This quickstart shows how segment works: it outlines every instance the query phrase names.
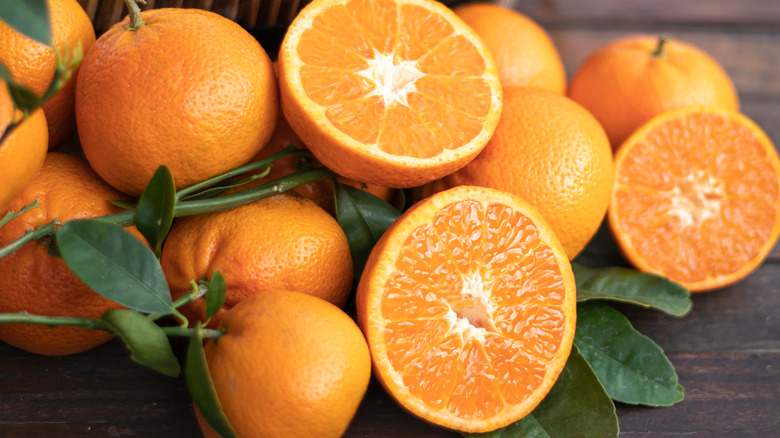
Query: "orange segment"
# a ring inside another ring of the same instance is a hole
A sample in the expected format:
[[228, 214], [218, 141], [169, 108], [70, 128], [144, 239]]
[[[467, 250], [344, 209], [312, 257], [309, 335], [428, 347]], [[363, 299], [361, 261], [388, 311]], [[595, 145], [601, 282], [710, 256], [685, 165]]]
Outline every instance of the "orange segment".
[[533, 207], [515, 195], [489, 188], [458, 186], [425, 199], [404, 213], [388, 230], [373, 249], [358, 287], [357, 298], [358, 321], [368, 340], [377, 378], [400, 404], [415, 415], [439, 425], [470, 433], [487, 432], [507, 425], [527, 415], [542, 400], [557, 378], [570, 352], [575, 326], [576, 293], [573, 275], [565, 251], [548, 225]]
[[449, 9], [434, 0], [315, 0], [302, 10], [288, 29], [280, 51], [279, 72], [283, 111], [293, 129], [303, 142], [323, 164], [340, 174], [358, 181], [394, 187], [413, 187], [451, 174], [471, 161], [483, 148], [495, 129], [502, 105], [502, 94], [493, 60], [476, 34]]
[[780, 161], [771, 141], [758, 126], [741, 114], [712, 107], [694, 106], [668, 112], [654, 118], [644, 125], [621, 146], [615, 158], [616, 180], [609, 215], [609, 224], [623, 253], [638, 269], [666, 276], [694, 292], [723, 287], [741, 279], [758, 267], [774, 245], [780, 232]]

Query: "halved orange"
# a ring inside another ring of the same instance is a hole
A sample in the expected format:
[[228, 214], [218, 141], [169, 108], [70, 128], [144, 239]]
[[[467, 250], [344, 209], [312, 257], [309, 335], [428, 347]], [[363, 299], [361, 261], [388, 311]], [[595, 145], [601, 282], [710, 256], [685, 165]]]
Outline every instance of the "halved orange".
[[608, 219], [614, 237], [625, 256], [638, 269], [667, 277], [694, 292], [724, 287], [743, 278], [759, 266], [775, 244], [780, 233], [780, 161], [772, 142], [754, 122], [737, 112], [705, 106], [691, 106], [664, 113], [653, 118], [641, 127], [620, 146], [615, 157], [616, 177]]
[[449, 174], [464, 166], [480, 152], [492, 134], [500, 116], [501, 88], [494, 62], [476, 33], [449, 9], [434, 0], [315, 0], [302, 10], [289, 27], [281, 47], [279, 61], [280, 88], [284, 113], [297, 135], [323, 164], [341, 175], [358, 181], [399, 188], [417, 186]]
[[529, 414], [549, 391], [561, 371], [570, 352], [576, 324], [576, 294], [574, 278], [566, 253], [549, 226], [532, 206], [515, 195], [494, 189], [470, 186], [459, 186], [430, 196], [409, 209], [386, 232], [372, 251], [358, 287], [357, 298], [358, 321], [368, 341], [376, 377], [401, 406], [423, 419], [442, 426], [466, 432], [487, 432], [507, 425]]

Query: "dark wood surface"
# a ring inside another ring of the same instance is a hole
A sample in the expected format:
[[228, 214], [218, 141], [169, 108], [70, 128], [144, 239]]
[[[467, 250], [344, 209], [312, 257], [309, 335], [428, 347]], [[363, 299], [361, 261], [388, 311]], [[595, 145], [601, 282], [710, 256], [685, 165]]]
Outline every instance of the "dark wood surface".
[[[685, 401], [669, 408], [645, 408], [617, 404], [622, 438], [780, 437], [780, 248], [776, 247], [765, 264], [742, 282], [721, 290], [693, 296], [694, 309], [686, 318], [672, 318], [653, 311], [621, 307], [638, 330], [654, 339], [670, 355], [685, 391]], [[89, 352], [66, 357], [39, 357], [0, 343], [0, 438], [33, 437], [200, 437], [183, 379], [168, 378], [133, 363], [121, 343], [114, 341]], [[502, 2], [533, 17], [551, 33], [570, 76], [590, 52], [611, 39], [631, 33], [663, 33], [696, 44], [716, 58], [733, 78], [741, 99], [743, 112], [757, 122], [776, 144], [780, 144], [780, 1], [776, 0], [603, 0], [582, 2], [575, 0], [521, 0]], [[453, 433], [427, 424], [408, 415], [392, 401], [374, 381], [346, 437], [458, 437]], [[612, 251], [608, 236], [601, 236], [608, 251]], [[184, 345], [175, 341], [174, 347], [179, 353]]]

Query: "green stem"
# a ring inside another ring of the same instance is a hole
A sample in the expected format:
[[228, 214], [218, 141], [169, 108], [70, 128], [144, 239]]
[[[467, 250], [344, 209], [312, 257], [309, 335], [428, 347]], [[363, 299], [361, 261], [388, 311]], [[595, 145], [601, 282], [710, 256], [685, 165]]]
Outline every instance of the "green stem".
[[27, 312], [18, 312], [16, 313], [0, 313], [0, 324], [11, 323], [29, 323], [50, 326], [76, 326], [88, 329], [108, 330], [108, 327], [101, 323], [98, 319], [86, 317], [47, 316], [43, 315], [31, 314]]
[[[128, 30], [134, 31], [145, 25], [141, 17], [141, 12], [136, 0], [124, 0], [128, 10], [130, 19], [130, 23], [127, 27]], [[145, 4], [145, 0], [141, 3]]]
[[61, 224], [56, 219], [50, 223], [31, 231], [27, 231], [22, 237], [4, 247], [0, 248], [0, 258], [13, 254], [15, 252], [27, 243], [31, 241], [37, 240], [54, 233], [56, 225], [57, 226]]
[[270, 165], [276, 160], [283, 157], [297, 153], [308, 153], [308, 152], [300, 150], [291, 145], [284, 149], [264, 159], [247, 164], [204, 181], [185, 188], [176, 193], [176, 198], [181, 199], [188, 195], [209, 187], [217, 183], [237, 175], [256, 170]]
[[666, 54], [664, 50], [666, 44], [670, 38], [665, 35], [659, 35], [659, 36], [656, 48], [651, 54], [654, 58], [665, 58]]
[[[192, 333], [198, 329], [196, 328], [191, 328], [180, 326], [173, 326], [169, 327], [160, 327], [167, 336], [172, 336], [191, 337]], [[224, 334], [224, 330], [220, 329], [214, 329], [200, 328], [204, 338], [219, 338]]]

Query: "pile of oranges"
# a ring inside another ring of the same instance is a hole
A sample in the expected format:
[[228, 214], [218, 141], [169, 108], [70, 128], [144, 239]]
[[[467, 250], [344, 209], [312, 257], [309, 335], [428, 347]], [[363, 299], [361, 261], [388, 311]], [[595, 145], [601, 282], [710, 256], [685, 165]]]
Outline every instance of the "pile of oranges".
[[[440, 426], [471, 433], [490, 432], [523, 418], [535, 408], [557, 380], [572, 347], [576, 318], [576, 290], [571, 265], [605, 219], [626, 259], [640, 270], [664, 276], [695, 292], [723, 287], [744, 278], [762, 262], [780, 235], [780, 161], [771, 142], [758, 126], [740, 113], [735, 87], [718, 63], [696, 47], [663, 37], [637, 35], [611, 42], [591, 55], [568, 82], [557, 48], [543, 29], [522, 14], [488, 3], [470, 3], [452, 10], [433, 0], [314, 0], [291, 22], [274, 63], [257, 41], [237, 24], [212, 12], [193, 9], [153, 9], [131, 14], [96, 39], [91, 22], [76, 0], [49, 1], [54, 45], [60, 52], [81, 45], [85, 57], [73, 79], [41, 108], [22, 119], [3, 83], [0, 87], [0, 212], [18, 211], [37, 199], [39, 205], [0, 228], [0, 248], [47, 222], [101, 216], [122, 210], [110, 201], [138, 198], [160, 164], [170, 167], [179, 190], [270, 155], [290, 144], [311, 151], [316, 165], [333, 169], [341, 181], [390, 201], [403, 189], [411, 205], [378, 240], [359, 279], [354, 277], [348, 239], [334, 216], [332, 181], [314, 183], [230, 210], [176, 219], [159, 260], [175, 299], [218, 270], [225, 276], [228, 300], [209, 324], [225, 333], [206, 345], [206, 357], [224, 413], [239, 436], [341, 436], [354, 416], [372, 373], [394, 399], [414, 415]], [[41, 244], [33, 241], [0, 261], [0, 312], [96, 317], [118, 305], [95, 294]], [[40, 96], [54, 77], [55, 52], [0, 22], [0, 60], [18, 81]], [[47, 328], [0, 324], [1, 341], [39, 354], [60, 355], [84, 351], [110, 339], [106, 334], [72, 327]], [[276, 162], [260, 183], [291, 174], [302, 164], [293, 157]], [[208, 319], [201, 299], [181, 309], [191, 321]], [[204, 435], [217, 435], [198, 413]], [[48, 152], [64, 143], [77, 153]]]

